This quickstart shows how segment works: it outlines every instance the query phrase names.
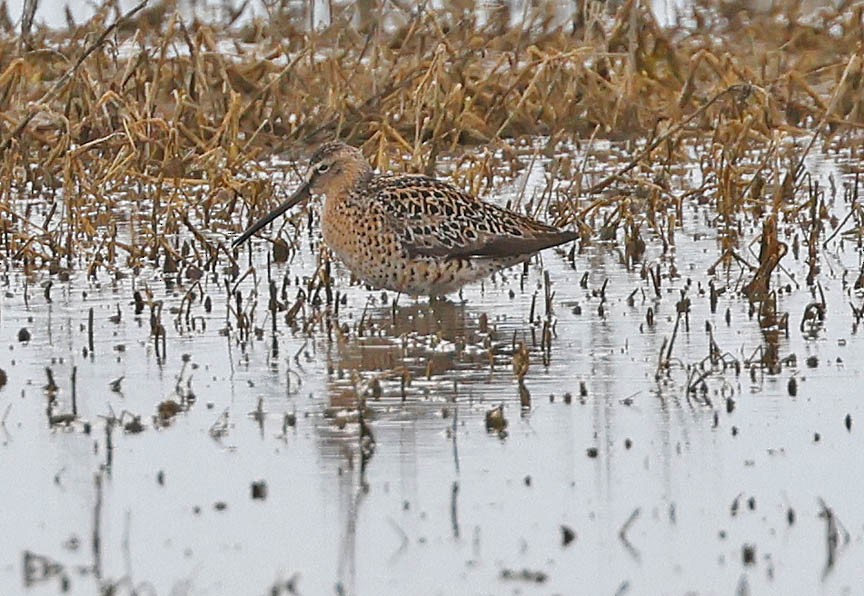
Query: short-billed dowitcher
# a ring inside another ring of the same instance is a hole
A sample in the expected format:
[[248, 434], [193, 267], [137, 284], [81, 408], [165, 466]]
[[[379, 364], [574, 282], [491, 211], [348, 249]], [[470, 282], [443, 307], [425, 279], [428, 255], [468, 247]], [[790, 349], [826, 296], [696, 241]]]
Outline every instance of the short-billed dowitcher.
[[421, 175], [376, 175], [360, 150], [340, 142], [323, 144], [313, 155], [302, 184], [287, 200], [249, 227], [232, 245], [238, 246], [269, 223], [311, 194], [326, 196], [322, 219], [322, 230], [326, 244], [358, 278], [371, 285], [413, 295], [441, 296], [502, 269], [524, 262], [539, 251], [576, 239], [577, 235], [480, 200], [446, 183]]

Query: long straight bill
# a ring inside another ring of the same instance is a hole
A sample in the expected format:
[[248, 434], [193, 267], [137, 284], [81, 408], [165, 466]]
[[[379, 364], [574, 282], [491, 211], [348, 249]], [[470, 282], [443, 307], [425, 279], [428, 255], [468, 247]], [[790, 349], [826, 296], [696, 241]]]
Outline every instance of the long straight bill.
[[232, 242], [232, 248], [236, 247], [243, 243], [264, 227], [297, 204], [309, 196], [309, 182], [304, 182], [288, 199], [266, 215], [257, 221], [244, 231], [241, 236]]

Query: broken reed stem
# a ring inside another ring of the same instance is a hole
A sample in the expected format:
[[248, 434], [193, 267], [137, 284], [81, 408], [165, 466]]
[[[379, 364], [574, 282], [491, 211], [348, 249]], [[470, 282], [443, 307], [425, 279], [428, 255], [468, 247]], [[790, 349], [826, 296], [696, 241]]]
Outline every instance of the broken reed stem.
[[458, 516], [458, 504], [459, 482], [458, 480], [453, 480], [451, 487], [451, 525], [454, 539], [458, 540], [460, 535]]
[[89, 353], [92, 359], [94, 352], [94, 310], [92, 306], [89, 310], [88, 319], [88, 343]]
[[76, 418], [78, 413], [77, 406], [77, 366], [73, 366], [71, 378], [71, 388], [72, 397], [71, 395], [72, 407], [72, 415]]
[[848, 213], [840, 223], [826, 239], [822, 244], [823, 250], [827, 248], [828, 244], [833, 240], [835, 236], [839, 234], [851, 217], [857, 213], [859, 180], [860, 172], [856, 171], [855, 174], [852, 198]]
[[[101, 472], [97, 472], [94, 476], [95, 493], [96, 491], [93, 515], [93, 528], [91, 538], [91, 547], [93, 558], [93, 571], [94, 575], [97, 579], [101, 579], [102, 564], [101, 547], [102, 543], [101, 532], [101, 520], [103, 496], [103, 481]], [[110, 424], [106, 423], [106, 431]], [[110, 430], [108, 436], [110, 437]]]
[[30, 33], [34, 17], [38, 7], [38, 0], [24, 0], [22, 9], [21, 28], [21, 41], [25, 47], [29, 47]]

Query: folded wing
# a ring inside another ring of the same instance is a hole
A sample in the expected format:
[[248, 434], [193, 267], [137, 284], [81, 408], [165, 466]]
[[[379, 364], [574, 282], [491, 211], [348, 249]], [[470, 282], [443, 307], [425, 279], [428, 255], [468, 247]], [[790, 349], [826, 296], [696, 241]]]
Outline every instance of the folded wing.
[[571, 231], [564, 231], [535, 220], [482, 201], [447, 184], [424, 176], [379, 177], [374, 181], [377, 188], [369, 189], [377, 198], [373, 203], [381, 208], [390, 229], [400, 237], [403, 245], [411, 257], [462, 258], [508, 258], [528, 255], [576, 239], [578, 234]]

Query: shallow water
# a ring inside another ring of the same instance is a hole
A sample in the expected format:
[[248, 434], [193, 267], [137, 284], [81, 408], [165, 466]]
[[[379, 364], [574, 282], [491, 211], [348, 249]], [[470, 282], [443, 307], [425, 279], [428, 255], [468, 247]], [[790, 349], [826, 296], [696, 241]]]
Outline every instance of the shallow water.
[[[827, 305], [824, 327], [801, 333], [799, 319], [813, 296], [805, 286], [779, 296], [778, 310], [790, 313], [789, 335], [779, 337], [779, 356], [796, 355], [796, 362], [775, 375], [742, 364], [765, 340], [746, 300], [727, 290], [712, 315], [706, 287], [740, 284], [738, 266], [706, 273], [719, 254], [709, 206], [688, 206], [673, 249], [663, 256], [659, 241], [649, 240], [644, 262], [659, 265], [664, 276], [658, 299], [650, 281], [622, 266], [619, 246], [595, 243], [574, 256], [548, 250], [523, 279], [518, 269], [471, 287], [449, 302], [430, 304], [350, 285], [347, 271], [334, 267], [343, 335], [314, 317], [326, 309], [303, 308], [291, 327], [279, 313], [275, 341], [267, 315], [266, 241], [251, 243], [259, 279], [256, 324], [265, 331], [245, 345], [225, 330], [227, 304], [222, 276], [208, 275], [201, 281], [214, 306], [209, 314], [199, 299], [193, 305], [194, 331], [170, 314], [191, 287], [157, 271], [113, 282], [104, 272], [96, 283], [77, 273], [68, 283], [54, 279], [49, 304], [39, 284], [49, 278], [8, 272], [0, 322], [1, 367], [9, 377], [0, 394], [0, 529], [0, 593], [56, 594], [66, 577], [69, 593], [90, 594], [113, 582], [142, 594], [259, 594], [290, 581], [301, 594], [686, 594], [855, 594], [861, 582], [864, 477], [857, 473], [864, 415], [859, 394], [862, 348], [849, 306], [862, 298], [846, 286], [858, 276], [860, 250], [836, 240], [823, 252], [821, 282]], [[271, 273], [293, 304], [298, 287], [317, 267], [317, 240], [304, 239], [290, 264], [272, 266]], [[160, 360], [150, 335], [149, 310], [135, 317], [132, 293], [147, 287], [163, 302], [168, 356]], [[687, 393], [687, 369], [709, 355], [708, 321], [731, 365], [705, 377], [707, 392]], [[668, 376], [655, 377], [661, 345], [672, 336], [681, 288], [692, 301], [689, 330], [680, 322]], [[73, 366], [79, 422], [49, 426], [46, 410], [47, 366], [59, 387], [54, 415], [71, 411]], [[511, 355], [519, 340], [530, 347], [527, 409], [512, 372]], [[810, 162], [812, 174], [849, 183], [850, 164], [838, 159]], [[374, 453], [363, 458], [356, 408], [358, 394], [367, 396], [366, 423], [375, 437]], [[108, 450], [105, 418], [141, 415], [144, 431], [132, 434], [114, 425]], [[62, 565], [46, 577], [24, 570], [28, 551]], [[503, 403], [507, 436], [486, 430], [485, 413]], [[170, 398], [188, 406], [164, 425], [155, 420], [158, 404]], [[788, 254], [782, 265], [800, 281], [807, 275], [803, 248], [799, 260]], [[830, 552], [822, 500], [832, 510], [838, 544]], [[546, 366], [541, 347], [544, 321], [555, 323]], [[89, 308], [94, 308], [94, 355], [85, 354]], [[551, 276], [553, 314], [544, 305], [543, 271]], [[252, 482], [266, 482], [266, 499], [252, 499]], [[829, 209], [842, 220], [847, 208], [839, 198]], [[771, 280], [775, 286], [795, 283], [782, 271]], [[240, 285], [247, 301], [253, 289], [251, 277]], [[21, 327], [33, 334], [29, 342], [17, 341]], [[576, 535], [564, 546], [562, 525]], [[601, 313], [599, 290], [609, 280]], [[120, 393], [108, 384], [122, 376]], [[645, 323], [651, 307], [656, 325]]]

